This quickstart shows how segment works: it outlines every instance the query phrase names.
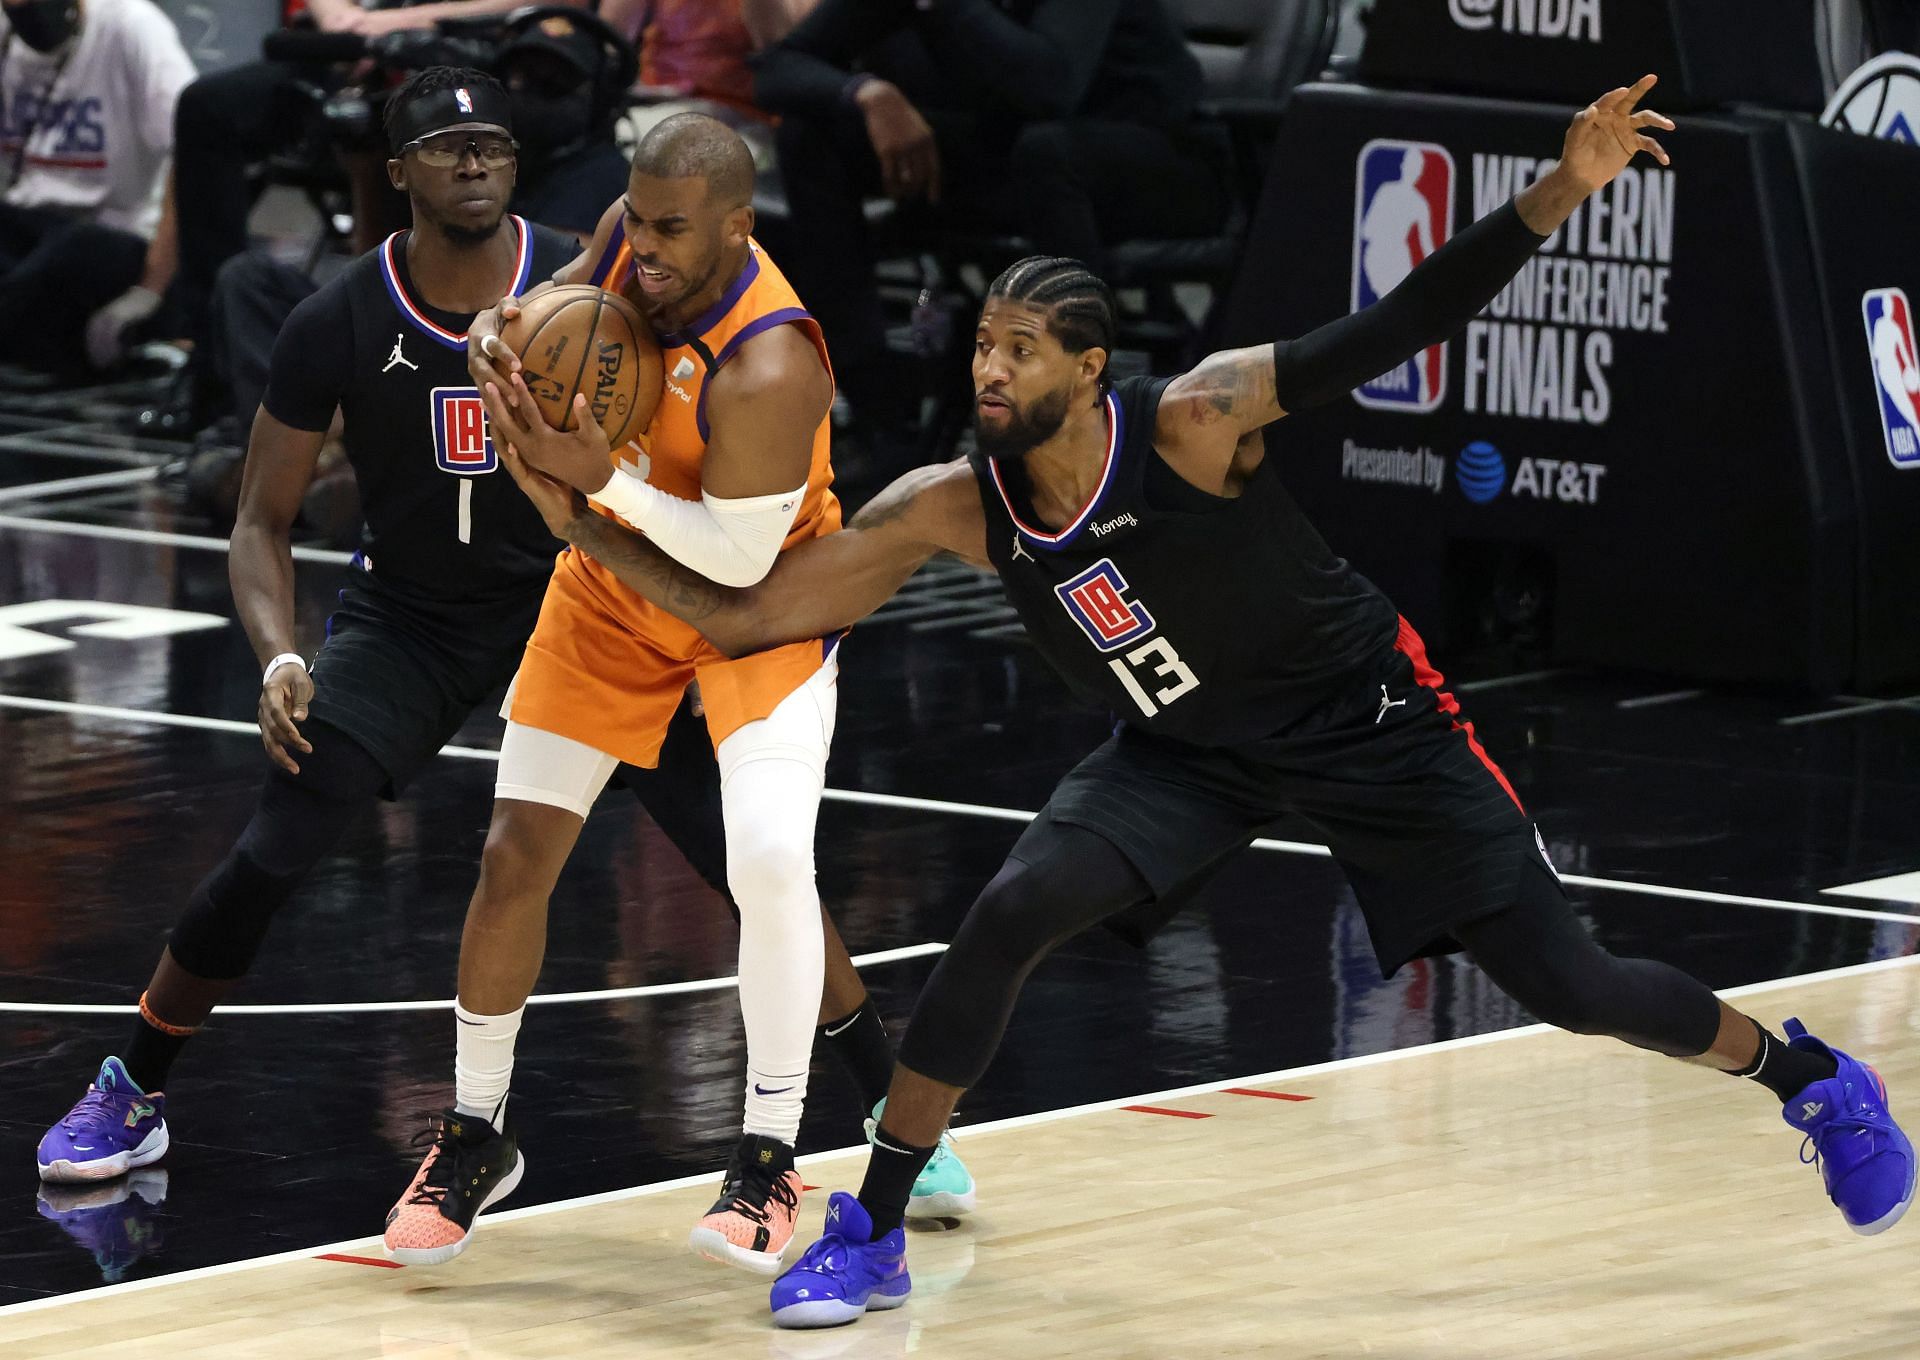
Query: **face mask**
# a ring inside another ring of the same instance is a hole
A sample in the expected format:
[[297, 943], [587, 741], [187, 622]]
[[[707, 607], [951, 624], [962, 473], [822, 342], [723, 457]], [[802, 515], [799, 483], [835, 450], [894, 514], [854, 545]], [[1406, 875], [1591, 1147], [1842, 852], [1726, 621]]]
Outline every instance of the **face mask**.
[[15, 34], [30, 48], [43, 53], [53, 52], [74, 35], [79, 26], [79, 0], [27, 0], [27, 3], [6, 6], [6, 13]]
[[527, 89], [510, 94], [514, 134], [521, 144], [520, 158], [523, 169], [533, 176], [544, 173], [546, 160], [584, 140], [590, 130], [592, 109], [590, 93], [584, 91], [558, 96], [546, 96]]

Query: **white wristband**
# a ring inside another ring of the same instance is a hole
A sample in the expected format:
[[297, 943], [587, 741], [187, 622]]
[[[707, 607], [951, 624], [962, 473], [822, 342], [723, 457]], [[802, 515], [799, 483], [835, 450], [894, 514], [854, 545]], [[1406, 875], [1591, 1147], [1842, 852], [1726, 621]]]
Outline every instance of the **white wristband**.
[[272, 658], [267, 664], [263, 673], [262, 684], [265, 685], [275, 670], [285, 664], [290, 663], [300, 666], [303, 671], [307, 671], [308, 667], [303, 657], [296, 653], [282, 653]]

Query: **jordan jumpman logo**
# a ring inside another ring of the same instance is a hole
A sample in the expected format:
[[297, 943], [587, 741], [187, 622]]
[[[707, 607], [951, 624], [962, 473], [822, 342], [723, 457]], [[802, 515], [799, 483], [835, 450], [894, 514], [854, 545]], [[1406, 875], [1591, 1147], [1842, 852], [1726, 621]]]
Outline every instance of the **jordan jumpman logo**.
[[405, 357], [402, 350], [403, 334], [397, 334], [395, 344], [386, 364], [382, 369], [382, 373], [389, 371], [397, 365], [403, 365], [411, 370], [417, 371], [418, 366]]
[[1384, 684], [1380, 686], [1382, 696], [1379, 709], [1376, 715], [1375, 723], [1378, 725], [1391, 707], [1404, 706], [1409, 702], [1404, 699], [1395, 701], [1390, 699], [1386, 686]]

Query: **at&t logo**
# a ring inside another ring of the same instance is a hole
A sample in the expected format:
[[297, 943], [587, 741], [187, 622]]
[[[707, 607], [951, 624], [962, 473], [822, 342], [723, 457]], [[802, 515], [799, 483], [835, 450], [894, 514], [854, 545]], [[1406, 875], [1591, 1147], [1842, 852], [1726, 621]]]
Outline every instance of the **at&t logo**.
[[1487, 441], [1474, 441], [1464, 448], [1455, 463], [1456, 479], [1462, 492], [1474, 504], [1485, 504], [1496, 498], [1506, 486], [1506, 464], [1498, 450]]
[[1510, 486], [1507, 477], [1507, 461], [1496, 447], [1486, 441], [1475, 441], [1466, 446], [1455, 461], [1455, 477], [1463, 495], [1473, 504], [1488, 504], [1508, 490], [1514, 499], [1588, 505], [1598, 501], [1602, 481], [1608, 470], [1607, 465], [1556, 458], [1522, 457], [1515, 464]]

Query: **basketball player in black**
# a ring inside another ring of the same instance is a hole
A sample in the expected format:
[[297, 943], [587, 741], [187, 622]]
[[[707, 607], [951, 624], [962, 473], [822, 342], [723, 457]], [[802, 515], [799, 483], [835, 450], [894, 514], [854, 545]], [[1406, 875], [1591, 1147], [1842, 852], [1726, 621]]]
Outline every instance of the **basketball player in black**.
[[[255, 812], [230, 853], [196, 889], [157, 966], [123, 1055], [107, 1058], [89, 1092], [41, 1141], [38, 1171], [45, 1181], [103, 1180], [160, 1158], [168, 1146], [162, 1090], [181, 1047], [247, 970], [275, 913], [377, 796], [393, 797], [517, 669], [560, 546], [498, 466], [467, 367], [465, 333], [474, 313], [555, 274], [579, 251], [576, 241], [505, 213], [517, 171], [507, 95], [487, 74], [438, 67], [415, 75], [392, 96], [386, 112], [392, 182], [410, 196], [413, 225], [355, 263], [293, 311], [275, 345], [270, 383], [253, 428], [230, 566], [236, 605], [264, 670], [258, 720], [271, 768]], [[296, 644], [290, 531], [336, 408], [364, 503], [367, 534], [310, 672]], [[621, 776], [702, 876], [725, 895], [725, 856], [717, 766], [701, 722], [684, 706], [655, 771], [625, 768]], [[823, 1042], [847, 1063], [869, 1107], [885, 1094], [892, 1063], [885, 1032], [829, 920]], [[454, 1190], [441, 1203], [448, 1215], [473, 1212]]]
[[1281, 812], [1297, 812], [1319, 828], [1354, 887], [1385, 974], [1418, 955], [1463, 948], [1491, 978], [1543, 1020], [1756, 1079], [1821, 1153], [1828, 1193], [1857, 1232], [1890, 1227], [1913, 1196], [1913, 1148], [1889, 1116], [1877, 1074], [1788, 1022], [1786, 1043], [1671, 966], [1609, 955], [1581, 930], [1528, 818], [1391, 602], [1327, 548], [1284, 491], [1259, 431], [1288, 412], [1331, 400], [1455, 332], [1487, 304], [1574, 208], [1642, 151], [1668, 161], [1647, 130], [1673, 124], [1635, 106], [1654, 80], [1606, 94], [1573, 120], [1558, 166], [1492, 214], [1459, 233], [1377, 304], [1292, 341], [1216, 354], [1175, 379], [1106, 379], [1114, 322], [1110, 291], [1074, 260], [1027, 258], [996, 279], [980, 316], [975, 355], [977, 455], [900, 478], [841, 531], [789, 552], [759, 586], [732, 591], [697, 578], [526, 465], [516, 450], [557, 438], [523, 398], [514, 409], [487, 391], [510, 469], [556, 530], [731, 653], [834, 631], [870, 613], [933, 554], [945, 550], [995, 569], [1039, 650], [1080, 695], [1123, 716], [1114, 736], [1067, 776], [970, 911], [917, 1003], [860, 1194], [832, 1196], [825, 1235], [772, 1288], [777, 1323], [826, 1326], [904, 1302], [909, 1289], [901, 1220], [907, 1191], [962, 1093], [987, 1067], [1024, 977], [1058, 942], [1105, 918], [1144, 934]]

